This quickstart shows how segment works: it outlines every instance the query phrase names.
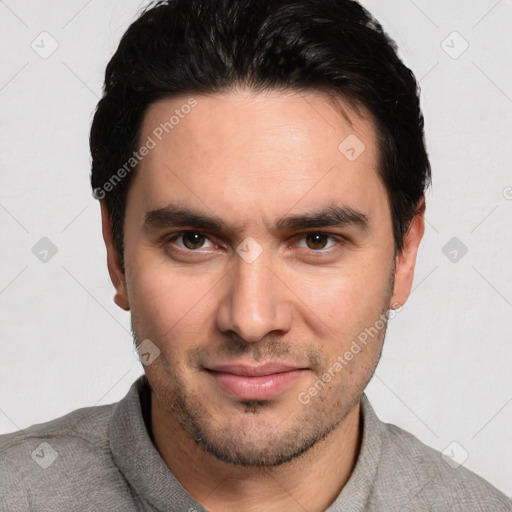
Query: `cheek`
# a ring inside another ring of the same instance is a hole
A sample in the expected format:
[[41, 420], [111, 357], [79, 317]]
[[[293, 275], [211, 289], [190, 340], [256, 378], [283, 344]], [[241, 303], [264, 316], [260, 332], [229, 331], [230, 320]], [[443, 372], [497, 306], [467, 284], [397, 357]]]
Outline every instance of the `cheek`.
[[306, 276], [296, 276], [295, 282], [300, 284], [296, 287], [297, 295], [300, 299], [299, 303], [303, 303], [302, 309], [307, 317], [315, 316], [322, 321], [319, 326], [328, 337], [334, 335], [339, 339], [345, 339], [350, 335], [354, 335], [357, 329], [362, 329], [375, 320], [385, 305], [390, 286], [390, 269], [383, 258], [376, 261], [370, 260], [365, 264], [361, 262], [345, 265], [327, 273], [318, 273]]
[[127, 279], [129, 297], [133, 322], [136, 334], [154, 338], [157, 345], [162, 349], [166, 345], [165, 341], [172, 338], [175, 349], [180, 344], [186, 344], [189, 337], [197, 340], [197, 332], [202, 332], [204, 319], [209, 317], [208, 312], [211, 307], [211, 300], [212, 292], [215, 286], [215, 281], [210, 274], [192, 277], [183, 272], [170, 269], [164, 265], [138, 265], [132, 267], [132, 272], [126, 274], [133, 277]]

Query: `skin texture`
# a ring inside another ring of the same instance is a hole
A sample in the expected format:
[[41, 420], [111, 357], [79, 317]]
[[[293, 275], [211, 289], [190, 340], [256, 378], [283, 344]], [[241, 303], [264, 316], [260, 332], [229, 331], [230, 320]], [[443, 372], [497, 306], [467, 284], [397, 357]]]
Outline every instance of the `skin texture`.
[[[404, 304], [410, 292], [417, 250], [424, 230], [422, 212], [412, 221], [402, 252], [395, 255], [390, 211], [386, 190], [377, 173], [378, 157], [374, 127], [369, 116], [359, 117], [349, 103], [341, 101], [345, 115], [321, 93], [230, 91], [222, 94], [194, 96], [198, 103], [142, 160], [129, 189], [124, 227], [125, 273], [114, 248], [107, 210], [102, 203], [103, 226], [110, 275], [116, 290], [115, 303], [131, 312], [134, 336], [137, 344], [148, 338], [161, 352], [145, 370], [152, 389], [152, 424], [155, 443], [165, 462], [187, 491], [210, 510], [323, 510], [334, 500], [350, 476], [357, 459], [360, 444], [359, 401], [380, 357], [385, 331], [383, 317], [388, 309]], [[225, 364], [261, 365], [267, 362], [278, 362], [300, 369], [297, 378], [275, 397], [262, 400], [244, 400], [225, 391], [207, 369]], [[368, 219], [364, 228], [356, 222], [338, 226], [277, 230], [276, 222], [279, 218], [312, 213], [330, 206], [346, 207]], [[223, 232], [209, 232], [194, 224], [176, 227], [144, 222], [148, 213], [172, 203], [226, 222]], [[141, 142], [190, 98], [178, 97], [151, 105], [143, 121]], [[376, 325], [379, 333], [337, 371], [335, 365], [362, 331]], [[337, 147], [352, 133], [364, 143], [366, 149], [352, 162]], [[245, 260], [237, 251], [252, 236], [250, 253], [262, 251], [252, 263]], [[322, 383], [306, 403], [298, 399], [323, 378]], [[182, 230], [197, 232], [180, 238]]]

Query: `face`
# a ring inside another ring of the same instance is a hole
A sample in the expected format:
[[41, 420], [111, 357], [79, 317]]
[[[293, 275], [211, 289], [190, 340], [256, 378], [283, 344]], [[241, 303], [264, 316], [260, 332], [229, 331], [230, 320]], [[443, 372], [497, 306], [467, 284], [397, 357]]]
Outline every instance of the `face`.
[[[342, 103], [344, 113], [320, 93], [302, 95], [290, 92], [255, 93], [247, 90], [213, 95], [176, 98], [153, 104], [145, 116], [140, 143], [153, 140], [129, 187], [124, 228], [125, 271], [123, 275], [111, 241], [108, 220], [103, 223], [109, 254], [109, 270], [117, 290], [116, 303], [130, 311], [136, 344], [148, 339], [158, 357], [144, 368], [153, 391], [153, 402], [164, 409], [172, 421], [207, 452], [224, 461], [247, 466], [274, 466], [295, 458], [334, 431], [355, 406], [374, 371], [381, 352], [388, 308], [406, 301], [410, 288], [417, 246], [421, 237], [421, 221], [414, 222], [403, 252], [395, 257], [390, 210], [386, 190], [378, 175], [376, 137], [372, 121], [355, 113], [348, 102]], [[171, 128], [161, 126], [175, 114]]]

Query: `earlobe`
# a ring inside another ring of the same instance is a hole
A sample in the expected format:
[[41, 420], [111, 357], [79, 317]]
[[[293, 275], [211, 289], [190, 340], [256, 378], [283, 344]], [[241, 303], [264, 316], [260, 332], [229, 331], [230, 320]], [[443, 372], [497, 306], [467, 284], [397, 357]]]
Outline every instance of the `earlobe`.
[[410, 223], [409, 228], [404, 238], [402, 250], [396, 256], [395, 278], [393, 292], [389, 305], [392, 310], [404, 305], [407, 300], [411, 291], [418, 249], [424, 233], [424, 220], [425, 204], [424, 197], [419, 201], [416, 214]]
[[110, 277], [116, 291], [114, 299], [115, 304], [126, 311], [130, 310], [126, 285], [125, 273], [122, 267], [120, 256], [114, 244], [110, 216], [105, 202], [100, 200], [103, 238], [106, 246], [107, 254], [107, 264]]

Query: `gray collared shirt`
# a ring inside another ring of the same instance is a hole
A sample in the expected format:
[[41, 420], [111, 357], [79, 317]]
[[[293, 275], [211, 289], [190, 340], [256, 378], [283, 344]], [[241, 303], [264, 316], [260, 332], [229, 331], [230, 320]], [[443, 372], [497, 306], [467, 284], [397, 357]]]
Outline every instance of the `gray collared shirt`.
[[[166, 465], [152, 441], [150, 421], [150, 391], [147, 379], [144, 374], [132, 384], [126, 396], [119, 403], [76, 410], [60, 418], [0, 437], [0, 512], [34, 511], [41, 512], [97, 511], [120, 512], [140, 511], [151, 512], [177, 511], [184, 512], [202, 512], [206, 510], [179, 483]], [[512, 511], [512, 501], [486, 481], [461, 466], [455, 469], [443, 460], [440, 453], [426, 446], [412, 435], [393, 425], [381, 423], [364, 394], [361, 399], [361, 413], [363, 432], [360, 454], [350, 479], [327, 511], [332, 512], [457, 511], [464, 512], [487, 511]]]

